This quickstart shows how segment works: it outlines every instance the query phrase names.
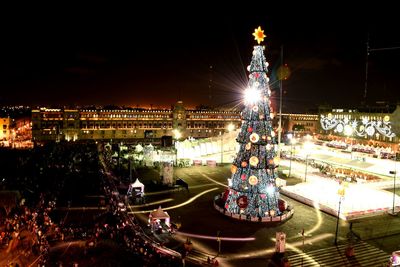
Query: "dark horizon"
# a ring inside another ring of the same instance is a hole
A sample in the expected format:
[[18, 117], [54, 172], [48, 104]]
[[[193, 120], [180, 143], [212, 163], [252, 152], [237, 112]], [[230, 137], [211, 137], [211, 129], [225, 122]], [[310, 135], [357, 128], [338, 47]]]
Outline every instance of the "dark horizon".
[[[228, 12], [207, 8], [188, 13], [176, 11], [145, 13], [138, 16], [143, 10], [136, 9], [130, 13], [121, 9], [96, 12], [88, 12], [76, 9], [57, 13], [31, 12], [10, 13], [8, 24], [3, 23], [0, 74], [0, 104], [51, 105], [114, 105], [136, 107], [169, 107], [179, 99], [189, 106], [203, 105], [222, 108], [241, 103], [241, 91], [245, 88], [248, 74], [245, 70], [251, 59], [252, 46], [256, 44], [251, 33], [260, 25], [268, 37], [264, 41], [266, 59], [270, 63], [269, 72], [274, 102], [279, 96], [279, 89], [276, 80], [276, 71], [280, 64], [280, 49], [283, 44], [283, 61], [291, 69], [291, 76], [283, 84], [283, 112], [303, 111], [324, 104], [336, 106], [358, 106], [363, 100], [365, 81], [366, 43], [369, 32], [370, 48], [383, 48], [400, 46], [399, 20], [388, 11], [368, 10], [364, 12], [336, 8], [311, 10], [306, 8], [279, 13], [277, 9], [262, 5], [256, 10], [235, 6]], [[398, 60], [400, 56], [400, 50], [371, 51], [369, 59], [367, 103], [373, 104], [377, 101], [398, 102], [400, 94], [397, 88], [400, 84]]]

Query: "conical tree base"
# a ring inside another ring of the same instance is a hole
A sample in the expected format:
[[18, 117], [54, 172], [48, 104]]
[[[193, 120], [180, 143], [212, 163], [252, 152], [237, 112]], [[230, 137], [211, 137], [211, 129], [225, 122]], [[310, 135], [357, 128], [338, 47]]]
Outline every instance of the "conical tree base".
[[280, 222], [284, 222], [291, 218], [292, 217], [294, 213], [294, 209], [293, 209], [289, 207], [288, 209], [286, 201], [282, 199], [279, 199], [279, 201], [283, 206], [287, 207], [287, 208], [281, 211], [280, 215], [271, 216], [257, 217], [253, 217], [243, 214], [237, 214], [229, 212], [223, 207], [224, 203], [223, 199], [222, 199], [221, 195], [219, 195], [215, 197], [214, 202], [214, 208], [221, 213], [228, 217], [239, 220], [253, 222], [270, 223], [272, 224]]

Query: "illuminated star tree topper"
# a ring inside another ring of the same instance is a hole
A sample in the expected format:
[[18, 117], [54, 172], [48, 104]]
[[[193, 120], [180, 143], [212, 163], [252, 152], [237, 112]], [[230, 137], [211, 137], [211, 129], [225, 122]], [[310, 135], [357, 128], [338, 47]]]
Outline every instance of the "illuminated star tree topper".
[[263, 39], [267, 36], [264, 34], [264, 30], [262, 30], [260, 26], [257, 28], [256, 28], [253, 34], [254, 37], [258, 44], [259, 44], [265, 40]]

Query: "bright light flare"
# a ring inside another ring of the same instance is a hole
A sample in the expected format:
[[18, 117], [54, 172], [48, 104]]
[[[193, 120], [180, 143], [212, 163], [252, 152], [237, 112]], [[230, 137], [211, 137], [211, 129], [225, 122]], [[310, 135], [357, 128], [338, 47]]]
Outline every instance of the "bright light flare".
[[304, 150], [308, 153], [312, 152], [312, 151], [314, 148], [314, 144], [311, 142], [308, 141], [304, 143], [303, 146]]
[[248, 237], [244, 238], [234, 237], [221, 237], [205, 235], [195, 234], [184, 232], [177, 231], [176, 234], [179, 234], [188, 237], [204, 239], [215, 240], [218, 238], [223, 241], [228, 241], [243, 242], [254, 241], [255, 239], [255, 237]]
[[[217, 188], [212, 188], [207, 190], [206, 190], [198, 194], [186, 201], [182, 203], [172, 206], [164, 208], [162, 209], [164, 210], [168, 210], [175, 209], [181, 207], [182, 207], [189, 204], [195, 200], [203, 195], [215, 190], [219, 189]], [[149, 213], [153, 211], [154, 210], [144, 210], [142, 211], [132, 211], [128, 212], [128, 214]]]
[[261, 94], [260, 90], [258, 90], [254, 88], [247, 88], [244, 93], [244, 97], [246, 105], [247, 104], [254, 104], [258, 102], [261, 98]]
[[179, 130], [176, 129], [174, 130], [173, 131], [175, 139], [179, 139], [183, 136], [182, 135]]
[[268, 186], [267, 189], [267, 193], [270, 195], [272, 195], [274, 192], [275, 191], [273, 186]]
[[344, 134], [347, 136], [351, 136], [353, 133], [353, 129], [351, 125], [345, 125], [344, 130]]
[[227, 126], [227, 130], [230, 132], [234, 130], [235, 128], [235, 126], [231, 123]]

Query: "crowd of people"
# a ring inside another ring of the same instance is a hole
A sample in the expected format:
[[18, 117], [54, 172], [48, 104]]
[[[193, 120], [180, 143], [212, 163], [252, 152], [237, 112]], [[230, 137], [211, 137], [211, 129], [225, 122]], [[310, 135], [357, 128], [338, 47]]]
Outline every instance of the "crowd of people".
[[[137, 222], [134, 216], [130, 215], [125, 211], [121, 211], [118, 204], [126, 201], [117, 191], [117, 187], [118, 179], [113, 176], [108, 170], [107, 172], [104, 180], [105, 182], [104, 190], [109, 202], [110, 206], [118, 221], [113, 227], [108, 226], [107, 230], [112, 232], [112, 237], [117, 241], [122, 241], [127, 250], [138, 256], [141, 262], [141, 266], [182, 266], [181, 256], [178, 253], [166, 248], [146, 235], [139, 224]], [[103, 160], [104, 167], [107, 171], [112, 163], [111, 161]], [[115, 229], [119, 229], [116, 232]]]
[[[0, 212], [0, 253], [22, 253], [27, 260], [34, 260], [35, 266], [60, 266], [73, 263], [76, 267], [80, 261], [68, 262], [53, 255], [52, 247], [61, 245], [67, 241], [79, 240], [85, 242], [84, 253], [96, 250], [96, 246], [101, 243], [111, 241], [117, 249], [121, 249], [130, 254], [139, 266], [182, 266], [182, 261], [179, 253], [169, 250], [147, 236], [136, 221], [134, 215], [128, 215], [125, 209], [121, 209], [120, 202], [124, 203], [126, 199], [118, 194], [115, 183], [118, 179], [107, 170], [107, 164], [101, 161], [95, 143], [86, 145], [63, 143], [65, 144], [52, 144], [22, 152], [7, 159], [8, 163], [4, 172], [5, 176], [0, 185], [0, 190], [18, 190], [22, 196], [20, 203], [7, 214]], [[88, 194], [104, 194], [107, 210], [101, 209], [89, 224], [84, 224], [78, 221], [65, 221], [66, 215], [61, 217], [56, 207], [79, 205], [83, 200], [83, 196]], [[5, 155], [0, 153], [0, 158]]]
[[1, 233], [0, 238], [0, 246], [6, 250], [5, 253], [7, 254], [15, 252], [24, 254], [23, 255], [27, 258], [31, 256], [38, 256], [38, 261], [39, 266], [45, 265], [48, 259], [49, 249], [49, 237], [56, 233], [56, 226], [52, 221], [49, 215], [55, 206], [55, 202], [47, 199], [45, 194], [41, 194], [38, 204], [33, 207], [29, 207], [23, 204], [12, 210], [12, 212], [0, 220]]

